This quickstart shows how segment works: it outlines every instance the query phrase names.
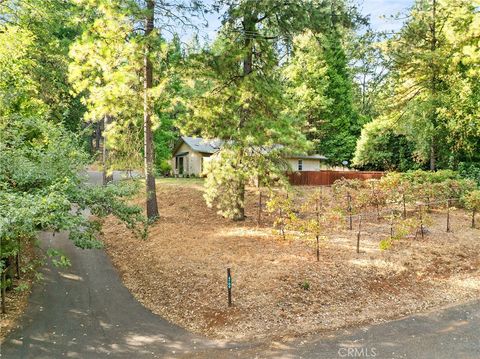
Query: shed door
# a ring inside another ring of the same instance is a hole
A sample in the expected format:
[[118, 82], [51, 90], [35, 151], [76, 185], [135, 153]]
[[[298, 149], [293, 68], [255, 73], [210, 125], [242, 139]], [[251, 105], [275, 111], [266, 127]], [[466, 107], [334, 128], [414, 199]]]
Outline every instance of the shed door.
[[177, 157], [178, 165], [177, 163], [178, 174], [183, 175], [184, 173], [184, 156], [179, 156], [181, 157]]

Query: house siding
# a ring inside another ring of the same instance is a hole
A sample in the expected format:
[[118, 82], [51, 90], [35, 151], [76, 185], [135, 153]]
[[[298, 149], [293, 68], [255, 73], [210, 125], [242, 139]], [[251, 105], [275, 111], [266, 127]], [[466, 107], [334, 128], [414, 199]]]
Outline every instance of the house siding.
[[321, 161], [317, 159], [304, 159], [290, 158], [288, 159], [287, 160], [289, 165], [293, 171], [298, 171], [298, 161], [301, 160], [302, 162], [302, 170], [300, 171], [318, 171], [322, 169], [327, 169], [328, 167], [325, 163], [321, 163]]
[[173, 155], [171, 162], [172, 168], [174, 175], [179, 175], [177, 167], [176, 169], [175, 156], [180, 153], [187, 152], [189, 153], [184, 156], [185, 160], [184, 165], [184, 175], [193, 175], [200, 176], [202, 168], [202, 154], [192, 150], [189, 146], [183, 143], [177, 150]]

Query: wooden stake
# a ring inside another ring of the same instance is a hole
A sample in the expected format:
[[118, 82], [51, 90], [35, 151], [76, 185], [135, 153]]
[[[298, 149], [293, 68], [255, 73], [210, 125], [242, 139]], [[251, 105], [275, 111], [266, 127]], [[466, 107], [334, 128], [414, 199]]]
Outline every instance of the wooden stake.
[[283, 211], [281, 207], [280, 207], [278, 211], [279, 215], [278, 215], [280, 219], [280, 230], [279, 228], [280, 233], [283, 238], [283, 240], [285, 240], [284, 223]]
[[357, 236], [357, 246], [356, 250], [357, 254], [360, 253], [360, 245], [361, 229], [362, 218], [363, 217], [359, 216], [359, 220]]
[[319, 200], [317, 197], [316, 202], [315, 208], [316, 214], [317, 226], [316, 231], [317, 229], [316, 240], [316, 253], [317, 261], [319, 261], [319, 235], [320, 225], [319, 206]]
[[352, 230], [353, 230], [352, 208], [351, 201], [351, 196], [349, 192], [347, 194], [348, 204], [349, 222], [349, 229]]
[[472, 214], [472, 223], [471, 227], [474, 228], [475, 228], [475, 219], [476, 211], [477, 210], [473, 209]]
[[424, 239], [424, 235], [423, 218], [423, 207], [421, 204], [420, 209], [420, 227], [422, 240]]
[[258, 215], [257, 222], [259, 226], [261, 224], [261, 220], [262, 204], [262, 193], [260, 189], [259, 192], [259, 198]]
[[390, 224], [390, 239], [393, 239], [394, 233], [393, 223], [394, 219], [394, 212], [392, 209], [391, 213]]
[[447, 202], [447, 223], [446, 232], [450, 232], [450, 199], [448, 199]]
[[19, 253], [17, 253], [16, 256], [16, 275], [17, 279], [20, 279], [20, 275], [19, 260]]
[[375, 186], [375, 182], [372, 182], [372, 196], [374, 200], [377, 216], [377, 222], [380, 221], [380, 213], [378, 196], [376, 190]]
[[404, 192], [402, 196], [403, 204], [403, 218], [405, 219], [407, 218], [406, 205], [405, 193]]

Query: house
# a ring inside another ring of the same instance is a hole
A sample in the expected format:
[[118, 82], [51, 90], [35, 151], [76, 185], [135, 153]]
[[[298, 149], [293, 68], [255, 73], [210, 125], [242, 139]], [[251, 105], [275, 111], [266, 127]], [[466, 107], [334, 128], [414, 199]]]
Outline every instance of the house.
[[[223, 141], [217, 139], [213, 140], [206, 140], [202, 138], [196, 137], [181, 136], [173, 150], [172, 160], [172, 171], [175, 176], [201, 176], [204, 168], [204, 163], [209, 160], [212, 155], [219, 151], [223, 143]], [[316, 154], [314, 155], [290, 155], [285, 158], [292, 171], [317, 171], [331, 168], [326, 164], [327, 157]]]
[[330, 169], [330, 166], [326, 163], [327, 158], [324, 156], [315, 154], [313, 155], [289, 155], [286, 159], [292, 171], [318, 171], [323, 170]]
[[175, 176], [189, 176], [193, 175], [197, 176], [201, 176], [204, 166], [204, 162], [211, 156], [218, 151], [223, 143], [221, 140], [206, 140], [196, 137], [181, 136], [180, 140], [177, 143], [173, 150], [172, 163], [172, 171]]

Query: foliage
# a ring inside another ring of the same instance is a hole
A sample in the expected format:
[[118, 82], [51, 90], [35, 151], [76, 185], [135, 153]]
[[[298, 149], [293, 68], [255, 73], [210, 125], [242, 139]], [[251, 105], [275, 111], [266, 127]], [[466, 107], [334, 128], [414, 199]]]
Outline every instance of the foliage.
[[[72, 21], [76, 12], [76, 8], [71, 1], [53, 0], [48, 1], [26, 0], [5, 0], [0, 2], [0, 65], [1, 69], [0, 88], [0, 108], [16, 111], [19, 107], [5, 106], [4, 100], [12, 105], [12, 101], [16, 101], [28, 94], [36, 102], [36, 106], [32, 106], [29, 110], [36, 112], [40, 111], [40, 103], [48, 105], [50, 121], [61, 124], [71, 131], [79, 131], [81, 127], [79, 120], [83, 113], [84, 108], [77, 97], [73, 95], [67, 78], [68, 56], [68, 48], [80, 31], [79, 26]], [[21, 111], [28, 110], [21, 107]]]
[[365, 170], [377, 170], [404, 171], [417, 168], [419, 165], [415, 160], [414, 153], [415, 149], [412, 143], [407, 139], [405, 135], [397, 133], [394, 126], [388, 121], [382, 118], [378, 118], [365, 125], [362, 130], [361, 135], [357, 143], [354, 157], [352, 162], [355, 167]]
[[76, 93], [80, 96], [87, 110], [84, 115], [84, 120], [89, 123], [105, 121], [103, 134], [109, 154], [108, 158], [104, 158], [106, 167], [110, 170], [116, 167], [131, 169], [140, 167], [142, 161], [141, 154], [143, 138], [141, 134], [142, 102], [142, 82], [138, 74], [141, 73], [142, 65], [141, 45], [135, 36], [131, 36], [133, 32], [133, 25], [129, 17], [129, 8], [122, 6], [120, 1], [99, 1], [94, 4], [87, 0], [77, 0], [82, 9], [77, 15], [78, 23], [83, 19], [89, 19], [82, 24], [83, 28], [82, 33], [71, 46], [70, 51], [69, 79]]
[[326, 202], [327, 200], [323, 194], [323, 191], [313, 191], [306, 199], [302, 200], [302, 204], [300, 208], [296, 225], [296, 229], [302, 234], [310, 237], [310, 240], [317, 237], [324, 237], [325, 228], [327, 227], [327, 222], [325, 212]]
[[316, 37], [313, 33], [308, 32], [295, 37], [294, 42], [295, 54], [287, 65], [283, 70], [288, 82], [287, 90], [292, 100], [293, 107], [292, 111], [295, 116], [303, 118], [306, 124], [309, 138], [317, 142], [328, 136], [325, 129], [319, 122], [325, 121], [322, 115], [329, 106], [333, 106], [333, 99], [327, 97], [326, 92], [329, 85], [329, 79], [327, 75], [327, 66], [325, 62], [321, 40]]
[[[135, 193], [136, 189], [123, 186], [93, 187], [86, 185], [79, 174], [86, 163], [87, 156], [79, 150], [78, 142], [62, 129], [54, 126], [39, 117], [36, 121], [22, 120], [1, 122], [2, 136], [0, 155], [0, 233], [2, 260], [17, 255], [24, 240], [33, 240], [38, 230], [49, 230], [54, 231], [69, 230], [71, 239], [82, 248], [98, 247], [99, 243], [96, 237], [99, 229], [98, 223], [88, 220], [81, 211], [88, 207], [94, 215], [102, 217], [112, 213], [132, 227], [140, 220], [141, 209], [124, 204], [123, 200]], [[56, 263], [67, 263], [60, 258]], [[77, 209], [72, 212], [72, 207]]]
[[[38, 231], [42, 230], [55, 231], [68, 230], [75, 243], [83, 248], [99, 247], [100, 243], [96, 237], [101, 225], [85, 217], [81, 211], [89, 207], [98, 216], [114, 214], [133, 226], [140, 218], [141, 209], [128, 206], [123, 202], [134, 192], [115, 187], [100, 189], [88, 187], [82, 174], [89, 158], [83, 151], [81, 141], [82, 131], [76, 136], [65, 128], [76, 128], [75, 122], [81, 115], [75, 99], [71, 97], [66, 77], [67, 49], [78, 29], [69, 21], [74, 9], [71, 3], [53, 0], [48, 2], [19, 2], [9, 1], [0, 3], [0, 7], [7, 10], [0, 20], [0, 106], [0, 261], [2, 268], [12, 263], [12, 258], [19, 253], [27, 242], [34, 242]], [[68, 265], [68, 259], [56, 251], [48, 251], [56, 265]]]
[[306, 291], [310, 289], [310, 283], [306, 280], [302, 281], [304, 282], [299, 283], [299, 285], [302, 289]]
[[388, 250], [393, 246], [395, 241], [403, 239], [408, 235], [412, 233], [416, 233], [421, 225], [419, 218], [415, 217], [406, 218], [402, 218], [395, 214], [388, 219], [392, 222], [393, 230], [393, 236], [386, 238], [382, 239], [379, 244], [379, 248], [382, 250]]
[[378, 117], [381, 111], [380, 102], [377, 100], [385, 84], [388, 74], [389, 64], [384, 53], [379, 45], [380, 42], [385, 39], [385, 33], [375, 31], [367, 23], [364, 31], [357, 31], [358, 35], [353, 37], [347, 44], [348, 53], [352, 59], [351, 71], [353, 72], [354, 78], [357, 85], [355, 100], [359, 112], [365, 119], [367, 123], [373, 119]]
[[358, 213], [361, 209], [365, 208], [372, 203], [370, 198], [372, 193], [369, 189], [367, 182], [356, 179], [348, 180], [342, 177], [342, 179], [335, 181], [332, 187], [335, 198], [335, 206], [344, 214], [353, 214]]
[[474, 181], [467, 179], [462, 179], [457, 172], [449, 170], [443, 170], [435, 172], [416, 170], [418, 171], [410, 171], [402, 174], [403, 180], [408, 183], [409, 187], [410, 197], [423, 198], [424, 201], [427, 196], [430, 201], [446, 200], [448, 199], [459, 198], [478, 187]]
[[[344, 43], [350, 30], [358, 24], [351, 18], [356, 14], [349, 14], [355, 10], [347, 8], [346, 2], [338, 1], [334, 10], [334, 4], [323, 4], [323, 14], [327, 14], [326, 18], [317, 21], [312, 27], [313, 31], [304, 33], [296, 37], [293, 43], [293, 55], [285, 70], [285, 75], [288, 81], [287, 88], [292, 98], [292, 112], [295, 116], [304, 118], [307, 125], [308, 134], [307, 138], [314, 141], [316, 151], [326, 156], [331, 164], [339, 164], [346, 160], [351, 160], [363, 121], [355, 105], [353, 75], [349, 66], [349, 60]], [[340, 20], [343, 16], [344, 22]]]
[[168, 79], [161, 89], [160, 95], [155, 98], [154, 113], [158, 119], [154, 127], [153, 139], [155, 150], [155, 167], [157, 171], [164, 174], [170, 172], [165, 162], [170, 161], [172, 154], [171, 152], [174, 144], [178, 139], [180, 133], [176, 127], [178, 118], [187, 111], [183, 105], [181, 100], [190, 95], [181, 77], [181, 73], [184, 62], [184, 56], [179, 38], [175, 35], [171, 42], [165, 42], [163, 54], [154, 63], [154, 67], [159, 68], [159, 72]]
[[237, 218], [242, 215], [238, 209], [244, 207], [244, 197], [241, 192], [244, 190], [243, 182], [246, 178], [244, 167], [240, 168], [238, 159], [233, 151], [223, 150], [218, 154], [216, 159], [206, 162], [205, 167], [205, 171], [209, 174], [206, 179], [205, 183], [205, 187], [211, 189], [205, 192], [204, 196], [208, 206], [211, 207], [216, 204], [220, 214], [227, 218]]
[[382, 83], [382, 89], [378, 94], [376, 108], [380, 109], [373, 122], [365, 127], [357, 144], [356, 154], [354, 162], [356, 167], [393, 170], [403, 170], [428, 167], [432, 170], [439, 168], [456, 168], [456, 164], [461, 161], [477, 161], [475, 148], [478, 148], [480, 138], [478, 117], [478, 65], [480, 58], [475, 50], [478, 46], [479, 14], [474, 1], [466, 0], [417, 0], [406, 15], [404, 25], [399, 32], [380, 44], [388, 71], [388, 75]]
[[345, 214], [350, 202], [352, 208], [351, 213], [355, 214], [370, 208], [375, 208], [378, 214], [381, 212], [380, 208], [390, 203], [402, 204], [404, 200], [406, 204], [414, 204], [419, 201], [427, 204], [440, 202], [445, 203], [449, 199], [455, 199], [460, 200], [468, 193], [478, 188], [476, 183], [471, 180], [462, 178], [459, 173], [451, 170], [441, 170], [436, 172], [418, 170], [401, 173], [399, 172], [390, 172], [385, 175], [379, 180], [370, 180], [366, 181], [341, 179], [337, 181], [333, 184], [332, 189], [336, 200], [336, 204]]
[[476, 212], [480, 212], [480, 190], [477, 190], [470, 192], [466, 195], [465, 196], [464, 200], [465, 204], [468, 209]]
[[322, 135], [319, 138], [318, 151], [326, 156], [332, 164], [339, 164], [346, 160], [350, 162], [354, 154], [357, 139], [359, 136], [364, 121], [359, 114], [354, 103], [354, 95], [352, 75], [348, 66], [348, 59], [342, 47], [340, 33], [334, 31], [329, 33], [323, 42], [326, 43], [326, 54], [325, 59], [328, 66], [327, 75], [330, 80], [326, 92], [326, 96], [332, 99], [332, 105], [327, 107], [324, 112], [320, 114], [320, 129], [324, 128]]
[[472, 180], [476, 181], [479, 186], [480, 184], [480, 164], [478, 163], [474, 163], [461, 162], [458, 166], [458, 171], [460, 175], [464, 178], [472, 179]]
[[278, 228], [281, 236], [285, 241], [286, 239], [287, 230], [295, 229], [297, 221], [297, 216], [294, 209], [294, 204], [292, 198], [292, 196], [287, 193], [282, 193], [272, 192], [266, 204], [267, 212], [275, 214], [274, 226]]
[[[292, 33], [304, 28], [309, 3], [301, 4], [288, 3], [281, 7], [276, 6], [273, 0], [260, 1], [245, 0], [240, 2], [234, 1], [225, 1], [225, 20], [216, 40], [211, 47], [191, 56], [189, 73], [190, 91], [197, 95], [190, 97], [186, 103], [189, 113], [181, 117], [179, 124], [183, 133], [198, 134], [207, 139], [219, 139], [224, 141], [224, 153], [217, 158], [216, 173], [207, 171], [207, 197], [218, 199], [223, 214], [235, 219], [244, 219], [243, 198], [247, 181], [252, 178], [268, 179], [269, 171], [282, 164], [279, 160], [281, 153], [304, 152], [306, 148], [305, 136], [300, 132], [302, 125], [301, 120], [286, 113], [289, 101], [285, 95], [279, 64], [284, 42], [290, 43], [289, 37]], [[226, 199], [220, 195], [225, 192], [237, 198]], [[228, 184], [222, 178], [229, 178], [228, 189], [216, 188]], [[221, 174], [223, 166], [225, 174]]]
[[[174, 104], [180, 85], [179, 76], [175, 75], [173, 69], [181, 59], [179, 40], [175, 37], [171, 44], [167, 44], [160, 31], [170, 31], [174, 23], [181, 19], [183, 25], [191, 24], [189, 12], [195, 13], [202, 8], [201, 3], [180, 0], [167, 2], [153, 1], [139, 2], [135, 1], [107, 0], [94, 1], [88, 0], [76, 0], [82, 10], [77, 19], [87, 19], [81, 36], [72, 47], [71, 52], [70, 80], [75, 86], [76, 92], [80, 94], [88, 110], [85, 119], [91, 122], [103, 120], [107, 123], [104, 134], [106, 144], [104, 154], [104, 167], [121, 167], [129, 169], [140, 167], [142, 154], [146, 179], [146, 199], [147, 217], [153, 219], [158, 217], [154, 170], [155, 165], [160, 166], [170, 155], [170, 150], [175, 134], [173, 127], [173, 121], [180, 108]], [[155, 22], [159, 25], [158, 29], [154, 28]], [[142, 28], [139, 23], [146, 23]], [[153, 163], [156, 156], [158, 163]]]

